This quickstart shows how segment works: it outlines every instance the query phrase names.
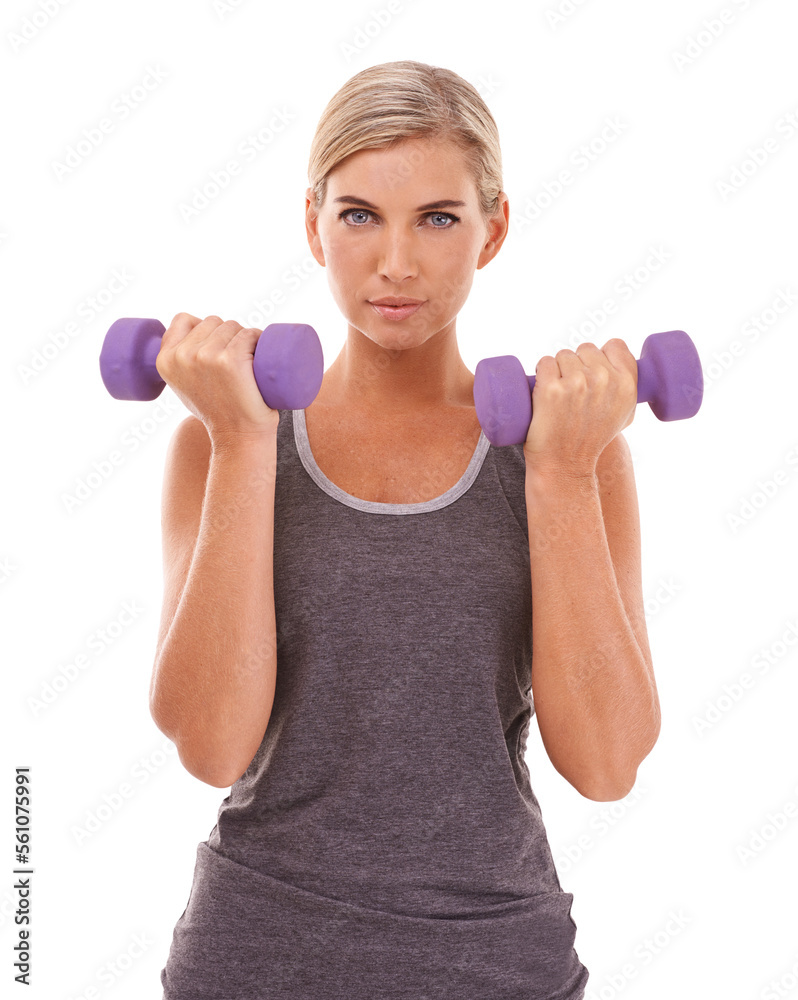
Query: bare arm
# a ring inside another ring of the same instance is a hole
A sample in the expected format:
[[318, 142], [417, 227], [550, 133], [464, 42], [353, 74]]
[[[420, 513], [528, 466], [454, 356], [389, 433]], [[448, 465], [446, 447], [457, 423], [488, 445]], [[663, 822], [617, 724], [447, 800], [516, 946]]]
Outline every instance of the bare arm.
[[528, 462], [526, 485], [532, 584], [533, 632], [533, 696], [542, 740], [555, 768], [585, 796], [601, 802], [622, 798], [632, 789], [639, 764], [655, 745], [660, 729], [660, 710], [646, 630], [642, 592], [639, 518], [630, 451], [624, 438], [619, 433], [601, 454], [594, 476], [570, 478], [560, 473], [539, 472]]
[[276, 631], [273, 584], [274, 495], [278, 414], [274, 411], [273, 429], [260, 434], [214, 435], [213, 443], [202, 421], [189, 415], [176, 429], [167, 455], [162, 504], [164, 587], [162, 617], [150, 689], [150, 710], [157, 727], [176, 744], [182, 764], [197, 778], [216, 787], [228, 787], [245, 772], [263, 737], [272, 708], [276, 679]]

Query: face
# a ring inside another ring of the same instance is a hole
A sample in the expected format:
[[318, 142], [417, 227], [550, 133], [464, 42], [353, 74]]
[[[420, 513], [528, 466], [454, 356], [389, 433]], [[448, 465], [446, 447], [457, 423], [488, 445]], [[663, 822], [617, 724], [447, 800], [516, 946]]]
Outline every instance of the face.
[[[335, 301], [350, 325], [387, 351], [415, 347], [444, 332], [454, 333], [454, 322], [470, 291], [475, 270], [483, 267], [497, 252], [507, 232], [508, 204], [503, 192], [497, 214], [487, 222], [480, 211], [477, 192], [460, 151], [451, 143], [433, 139], [411, 139], [387, 149], [361, 151], [346, 158], [329, 175], [324, 205], [317, 215], [310, 188], [306, 198], [306, 220], [309, 244], [316, 260], [327, 269], [328, 282]], [[413, 312], [392, 312], [388, 307], [382, 312], [372, 304], [376, 299], [411, 298], [422, 302]], [[444, 201], [458, 204], [428, 205]]]

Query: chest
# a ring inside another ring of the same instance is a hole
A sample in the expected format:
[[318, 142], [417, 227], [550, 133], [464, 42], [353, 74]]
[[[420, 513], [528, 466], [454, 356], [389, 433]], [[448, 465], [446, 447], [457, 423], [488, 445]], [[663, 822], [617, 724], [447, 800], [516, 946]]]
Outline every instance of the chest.
[[477, 447], [481, 431], [474, 409], [465, 407], [415, 423], [366, 420], [308, 407], [305, 412], [308, 442], [315, 461], [322, 473], [344, 492], [363, 500], [384, 503], [420, 503], [437, 498], [456, 485], [465, 473]]

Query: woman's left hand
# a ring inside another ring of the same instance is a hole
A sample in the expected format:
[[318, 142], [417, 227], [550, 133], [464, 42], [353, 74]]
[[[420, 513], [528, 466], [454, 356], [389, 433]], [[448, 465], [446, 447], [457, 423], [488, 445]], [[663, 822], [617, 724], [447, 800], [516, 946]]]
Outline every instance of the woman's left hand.
[[608, 341], [602, 349], [591, 343], [581, 344], [575, 352], [564, 348], [554, 356], [543, 356], [536, 366], [532, 418], [524, 445], [525, 461], [537, 471], [582, 477], [594, 475], [599, 456], [613, 438], [632, 423], [637, 405], [637, 362], [624, 341], [615, 338]]

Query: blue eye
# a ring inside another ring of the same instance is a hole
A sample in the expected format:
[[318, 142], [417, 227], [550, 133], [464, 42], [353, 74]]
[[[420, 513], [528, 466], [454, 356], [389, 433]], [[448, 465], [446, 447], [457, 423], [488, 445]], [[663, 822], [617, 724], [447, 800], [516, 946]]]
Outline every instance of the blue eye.
[[[453, 228], [454, 225], [460, 221], [460, 217], [456, 216], [451, 213], [435, 212], [428, 212], [424, 217], [425, 219], [430, 218], [436, 218], [449, 220], [450, 224], [444, 225], [432, 225], [431, 228], [444, 229]], [[354, 215], [367, 217], [373, 214], [369, 211], [362, 209], [351, 208], [353, 209], [344, 210], [338, 214], [339, 221]], [[354, 228], [359, 228], [366, 223], [354, 222], [350, 221], [348, 224]]]
[[[449, 213], [436, 212], [431, 214], [430, 218], [436, 217], [446, 219], [452, 220], [455, 222], [459, 222], [459, 217], [453, 215]], [[451, 226], [433, 226], [433, 228], [451, 228]]]
[[366, 215], [371, 214], [364, 210], [351, 209], [343, 211], [339, 215], [339, 219], [351, 214]]

